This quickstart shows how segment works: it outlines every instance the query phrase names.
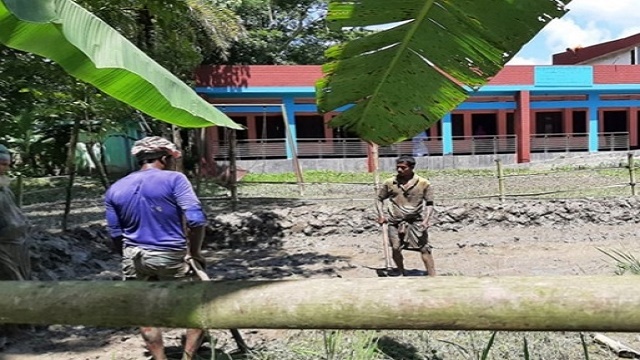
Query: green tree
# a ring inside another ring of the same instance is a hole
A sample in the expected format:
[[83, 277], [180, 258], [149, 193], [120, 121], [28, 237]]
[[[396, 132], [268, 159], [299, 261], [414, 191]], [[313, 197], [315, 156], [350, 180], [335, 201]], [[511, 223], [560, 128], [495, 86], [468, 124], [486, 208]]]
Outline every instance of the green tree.
[[[98, 129], [114, 129], [125, 122], [140, 118], [140, 113], [131, 107], [99, 92], [68, 76], [56, 61], [0, 46], [0, 124], [4, 130], [4, 140], [26, 155], [24, 148], [28, 143], [30, 156], [23, 156], [42, 166], [33, 168], [34, 174], [51, 173], [65, 167], [66, 148], [74, 119], [81, 118], [80, 131], [93, 133]], [[231, 41], [242, 36], [242, 28], [237, 17], [228, 9], [222, 8], [218, 11], [214, 1], [200, 0], [179, 1], [167, 6], [165, 1], [126, 1], [85, 0], [80, 2], [94, 10], [109, 24], [135, 43], [146, 49], [148, 54], [186, 80], [191, 81], [193, 69], [199, 64], [204, 54], [215, 49], [224, 54]], [[10, 12], [2, 14], [2, 20], [9, 24], [15, 21]], [[33, 129], [24, 128], [28, 118]], [[12, 41], [5, 32], [4, 41]], [[157, 127], [163, 125], [149, 121]]]
[[162, 0], [78, 0], [80, 4], [110, 25], [161, 65], [188, 83], [193, 81], [193, 70], [200, 65], [207, 54], [215, 53], [222, 58], [226, 58], [231, 44], [246, 35], [238, 15], [222, 0], [181, 0], [168, 3]]
[[221, 64], [321, 64], [325, 62], [324, 51], [329, 47], [345, 41], [359, 37], [365, 32], [359, 29], [355, 29], [345, 32], [330, 31], [326, 24], [327, 0], [236, 0], [227, 1], [225, 5], [242, 18], [242, 22], [247, 31], [247, 36], [234, 41], [229, 49], [229, 55], [225, 58], [214, 52], [206, 59], [206, 63]]

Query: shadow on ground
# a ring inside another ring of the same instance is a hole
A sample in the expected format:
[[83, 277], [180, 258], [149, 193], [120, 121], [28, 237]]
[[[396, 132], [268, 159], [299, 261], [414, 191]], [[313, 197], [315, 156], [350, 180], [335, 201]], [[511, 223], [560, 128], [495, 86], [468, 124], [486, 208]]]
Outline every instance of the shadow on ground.
[[418, 349], [414, 345], [401, 343], [390, 337], [384, 336], [377, 339], [377, 344], [378, 350], [385, 354], [389, 358], [395, 360], [444, 360], [436, 354], [426, 355], [420, 354]]

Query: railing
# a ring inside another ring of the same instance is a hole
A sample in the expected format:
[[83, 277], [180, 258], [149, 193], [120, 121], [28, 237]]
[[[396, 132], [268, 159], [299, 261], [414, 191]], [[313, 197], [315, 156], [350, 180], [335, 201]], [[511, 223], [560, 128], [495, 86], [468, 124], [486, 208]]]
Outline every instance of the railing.
[[367, 157], [367, 144], [359, 139], [357, 138], [311, 139], [305, 138], [307, 139], [298, 139], [297, 146], [298, 156], [305, 158], [338, 158], [361, 157]]
[[[263, 159], [286, 158], [286, 139], [265, 139], [261, 140], [257, 139], [252, 139], [250, 140], [241, 140], [237, 141], [236, 156], [239, 159], [245, 159], [258, 158]], [[209, 144], [211, 152], [216, 159], [228, 159], [229, 147], [227, 142], [210, 142]]]
[[[317, 138], [312, 139], [306, 138], [297, 140], [297, 155], [302, 158], [361, 158], [367, 156], [367, 143], [357, 138], [333, 138], [329, 139]], [[495, 154], [507, 154], [516, 152], [517, 135], [484, 135], [480, 136], [453, 136], [453, 154], [460, 155]], [[585, 133], [533, 134], [531, 138], [531, 152], [556, 152], [589, 151], [589, 136]], [[237, 147], [237, 159], [282, 159], [287, 157], [286, 139], [261, 139], [239, 140]], [[443, 151], [443, 137], [431, 137], [421, 141], [410, 140], [379, 148], [379, 157], [394, 157], [405, 154], [411, 154], [415, 156], [442, 155]], [[629, 134], [625, 132], [599, 133], [599, 151], [614, 151], [629, 150]], [[213, 142], [209, 144], [211, 152], [216, 159], [224, 159], [228, 157], [228, 144], [224, 142]]]
[[630, 149], [629, 134], [628, 132], [612, 132], [608, 133], [600, 133], [598, 137], [598, 149], [604, 151], [617, 151], [628, 150]]
[[[589, 137], [587, 133], [559, 133], [557, 134], [535, 134], [531, 136], [531, 152], [558, 152], [581, 151], [589, 151]], [[602, 151], [616, 151], [629, 150], [629, 134], [626, 132], [610, 132], [608, 133], [600, 133], [598, 136], [598, 148]]]
[[581, 151], [589, 151], [589, 138], [587, 133], [558, 133], [556, 134], [533, 134], [531, 137], [531, 152], [558, 152]]
[[480, 135], [476, 136], [453, 136], [453, 154], [469, 154], [473, 155], [478, 154], [516, 153], [516, 135]]
[[418, 140], [409, 140], [397, 143], [392, 145], [379, 147], [379, 156], [384, 157], [396, 157], [404, 154], [417, 156], [440, 155], [442, 154], [442, 137], [429, 137], [420, 141]]

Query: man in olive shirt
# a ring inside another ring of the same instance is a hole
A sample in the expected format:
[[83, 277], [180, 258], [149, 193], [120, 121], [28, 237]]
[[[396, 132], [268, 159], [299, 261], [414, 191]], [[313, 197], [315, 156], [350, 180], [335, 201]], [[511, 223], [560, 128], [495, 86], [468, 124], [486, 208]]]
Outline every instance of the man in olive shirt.
[[[415, 159], [410, 156], [401, 156], [396, 161], [397, 175], [386, 180], [379, 189], [376, 204], [376, 208], [378, 215], [378, 224], [388, 223], [388, 232], [393, 259], [397, 267], [399, 274], [406, 275], [403, 260], [402, 249], [419, 251], [428, 276], [435, 276], [436, 272], [432, 252], [432, 248], [428, 241], [428, 232], [429, 222], [433, 209], [433, 192], [429, 181], [414, 173]], [[384, 204], [385, 199], [389, 199], [389, 205], [385, 213]]]

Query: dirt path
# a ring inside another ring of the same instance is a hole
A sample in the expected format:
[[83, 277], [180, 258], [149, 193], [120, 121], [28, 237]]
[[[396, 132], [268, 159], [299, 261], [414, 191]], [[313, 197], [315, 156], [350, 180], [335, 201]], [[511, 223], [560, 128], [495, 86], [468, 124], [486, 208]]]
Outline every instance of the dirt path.
[[[636, 224], [612, 226], [593, 225], [574, 227], [485, 228], [455, 231], [432, 231], [431, 236], [437, 267], [440, 274], [448, 276], [569, 275], [613, 274], [615, 266], [598, 248], [633, 251], [637, 249], [636, 240], [640, 232]], [[212, 266], [208, 271], [214, 279], [336, 277], [351, 278], [377, 276], [375, 269], [383, 264], [379, 234], [361, 234], [355, 236], [333, 235], [321, 237], [283, 237], [281, 247], [270, 252], [257, 248], [228, 249], [208, 252]], [[30, 333], [28, 337], [14, 338], [0, 356], [0, 360], [53, 359], [145, 359], [142, 341], [134, 329], [103, 329], [62, 326], [50, 326]], [[250, 346], [272, 348], [287, 340], [292, 333], [285, 331], [244, 331]], [[409, 252], [406, 256], [406, 266], [417, 274], [421, 273], [422, 265], [417, 254]], [[214, 336], [218, 338], [217, 348], [232, 349], [234, 344], [226, 332], [214, 331]], [[173, 330], [165, 334], [166, 344], [172, 350], [178, 349], [181, 331]]]

